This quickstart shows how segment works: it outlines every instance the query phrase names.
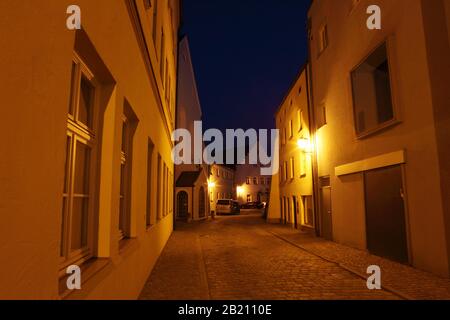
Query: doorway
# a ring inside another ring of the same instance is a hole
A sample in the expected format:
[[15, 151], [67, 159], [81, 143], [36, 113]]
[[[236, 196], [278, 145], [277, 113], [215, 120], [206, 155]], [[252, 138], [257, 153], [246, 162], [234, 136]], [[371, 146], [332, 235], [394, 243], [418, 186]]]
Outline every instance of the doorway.
[[404, 192], [401, 166], [395, 166], [369, 171], [364, 173], [365, 196], [366, 206], [366, 224], [367, 246], [368, 250], [372, 253], [401, 263], [409, 263], [408, 252], [406, 226], [406, 220], [404, 200]]
[[199, 218], [205, 218], [206, 216], [206, 205], [205, 203], [206, 199], [205, 192], [203, 187], [201, 187], [199, 193]]
[[188, 196], [187, 192], [183, 191], [182, 191], [178, 193], [177, 198], [177, 217], [180, 219], [187, 219], [188, 217]]
[[324, 177], [320, 179], [320, 208], [321, 230], [320, 234], [322, 238], [332, 241], [333, 240], [332, 223], [332, 209], [331, 196], [331, 192], [330, 177]]
[[321, 187], [321, 216], [322, 226], [321, 235], [324, 239], [329, 240], [333, 240], [332, 225], [332, 221], [331, 198], [331, 187]]
[[298, 229], [298, 208], [297, 197], [295, 196], [294, 195], [292, 200], [293, 202], [294, 224], [295, 229]]

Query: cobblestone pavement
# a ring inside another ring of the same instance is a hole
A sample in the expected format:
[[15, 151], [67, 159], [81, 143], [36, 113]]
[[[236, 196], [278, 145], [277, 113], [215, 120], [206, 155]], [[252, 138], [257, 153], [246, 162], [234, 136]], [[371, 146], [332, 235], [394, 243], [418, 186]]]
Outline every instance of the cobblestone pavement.
[[328, 258], [324, 259], [318, 256], [316, 252], [309, 252], [299, 246], [309, 240], [297, 237], [299, 233], [290, 229], [268, 225], [258, 216], [223, 217], [213, 221], [180, 226], [174, 233], [156, 265], [141, 295], [141, 299], [193, 300], [204, 299], [243, 300], [272, 299], [276, 300], [337, 299], [401, 299], [399, 295], [386, 290], [368, 290], [364, 279], [355, 272]]
[[450, 300], [450, 279], [444, 279], [423, 271], [414, 268], [372, 255], [368, 252], [352, 248], [332, 242], [302, 234], [297, 231], [290, 228], [277, 225], [267, 225], [266, 230], [308, 252], [319, 256], [327, 260], [331, 261], [352, 272], [361, 276], [365, 276], [367, 267], [371, 265], [375, 265], [380, 266], [382, 273], [382, 286], [406, 299], [417, 300]]

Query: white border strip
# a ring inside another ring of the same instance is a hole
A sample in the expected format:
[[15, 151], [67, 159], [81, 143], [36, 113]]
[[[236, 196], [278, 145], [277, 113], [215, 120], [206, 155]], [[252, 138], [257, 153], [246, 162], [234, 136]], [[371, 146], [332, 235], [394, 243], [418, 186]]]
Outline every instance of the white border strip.
[[406, 163], [406, 157], [405, 150], [395, 152], [386, 154], [352, 163], [339, 166], [335, 168], [335, 175], [340, 176], [352, 174], [366, 171], [380, 168], [402, 164]]

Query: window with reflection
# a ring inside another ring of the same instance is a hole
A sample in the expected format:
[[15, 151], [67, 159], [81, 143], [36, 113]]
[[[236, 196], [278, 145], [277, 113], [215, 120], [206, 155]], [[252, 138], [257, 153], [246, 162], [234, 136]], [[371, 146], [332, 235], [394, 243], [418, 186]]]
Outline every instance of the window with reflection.
[[96, 104], [97, 87], [95, 79], [92, 73], [79, 57], [78, 55], [74, 54], [71, 71], [71, 77], [68, 114], [66, 145], [64, 183], [63, 189], [60, 251], [61, 261], [64, 267], [68, 265], [85, 261], [93, 256], [94, 244], [93, 223], [94, 219], [93, 196], [93, 153], [96, 147], [94, 120], [94, 112]]

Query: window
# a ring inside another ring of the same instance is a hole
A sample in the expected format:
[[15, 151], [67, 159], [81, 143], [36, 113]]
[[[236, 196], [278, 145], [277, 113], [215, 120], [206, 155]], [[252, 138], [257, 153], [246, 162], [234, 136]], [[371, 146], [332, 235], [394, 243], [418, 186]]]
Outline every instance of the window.
[[152, 5], [152, 1], [150, 0], [144, 0], [144, 6], [146, 10], [147, 10], [151, 9]]
[[265, 178], [264, 177], [260, 177], [260, 183], [261, 185], [265, 185]]
[[383, 127], [394, 120], [394, 112], [392, 102], [390, 83], [390, 74], [387, 53], [387, 46], [384, 44], [378, 48], [360, 65], [353, 71], [351, 75], [353, 94], [353, 102], [356, 131], [359, 136], [366, 134]]
[[125, 101], [124, 106], [124, 110], [122, 118], [122, 131], [121, 154], [121, 168], [120, 172], [121, 176], [120, 183], [119, 230], [119, 240], [126, 238], [130, 238], [131, 206], [131, 189], [132, 167], [133, 138], [136, 126], [136, 117], [127, 102]]
[[247, 203], [252, 202], [252, 199], [250, 194], [248, 194], [247, 197]]
[[153, 0], [154, 4], [153, 13], [153, 28], [152, 26], [153, 34], [153, 40], [155, 48], [156, 48], [157, 27], [158, 7], [158, 4], [159, 0]]
[[163, 215], [165, 218], [168, 214], [169, 208], [168, 204], [169, 200], [169, 184], [168, 186], [169, 178], [168, 180], [169, 173], [169, 169], [165, 163], [164, 165], [164, 185], [163, 189], [164, 195], [164, 208]]
[[257, 177], [253, 177], [253, 185], [258, 185], [258, 181]]
[[328, 29], [326, 24], [322, 26], [319, 31], [319, 54], [323, 52], [328, 46]]
[[298, 109], [297, 114], [298, 130], [298, 132], [301, 132], [303, 128], [303, 111], [300, 109]]
[[161, 31], [160, 56], [160, 75], [163, 88], [165, 85], [165, 61], [166, 63], [165, 54], [165, 36], [163, 28]]
[[246, 184], [249, 185], [251, 184], [251, 179], [252, 178], [248, 177], [246, 179]]
[[295, 171], [294, 158], [290, 158], [290, 179], [293, 180], [295, 176]]
[[267, 178], [267, 185], [271, 185], [271, 180], [272, 182], [271, 178]]
[[313, 202], [313, 197], [311, 196], [302, 196], [303, 206], [303, 219], [302, 221], [304, 226], [314, 227], [314, 221]]
[[65, 173], [62, 202], [62, 218], [60, 248], [60, 254], [63, 267], [75, 263], [81, 263], [92, 257], [94, 253], [94, 225], [96, 212], [94, 206], [94, 159], [97, 149], [96, 136], [98, 128], [94, 125], [94, 112], [96, 108], [97, 89], [98, 85], [92, 73], [78, 56], [74, 54], [72, 69], [69, 107], [68, 112], [65, 169]]
[[289, 138], [292, 139], [294, 134], [293, 123], [293, 122], [291, 119], [289, 122]]
[[288, 179], [288, 171], [287, 162], [285, 162], [284, 165], [284, 181], [287, 181]]
[[307, 157], [303, 152], [300, 156], [300, 177], [302, 178], [306, 176], [307, 174], [306, 169], [306, 165]]
[[318, 129], [319, 129], [327, 124], [326, 106], [323, 102], [323, 104], [320, 104], [317, 108], [317, 125]]
[[152, 177], [153, 161], [153, 157], [154, 145], [150, 139], [149, 138], [148, 144], [147, 165], [147, 192], [146, 213], [146, 224], [147, 228], [151, 226], [152, 224], [152, 190], [153, 192], [152, 183]]
[[157, 219], [160, 220], [162, 219], [162, 195], [161, 191], [162, 187], [162, 172], [161, 174], [162, 168], [162, 160], [160, 155], [158, 155], [157, 170]]

